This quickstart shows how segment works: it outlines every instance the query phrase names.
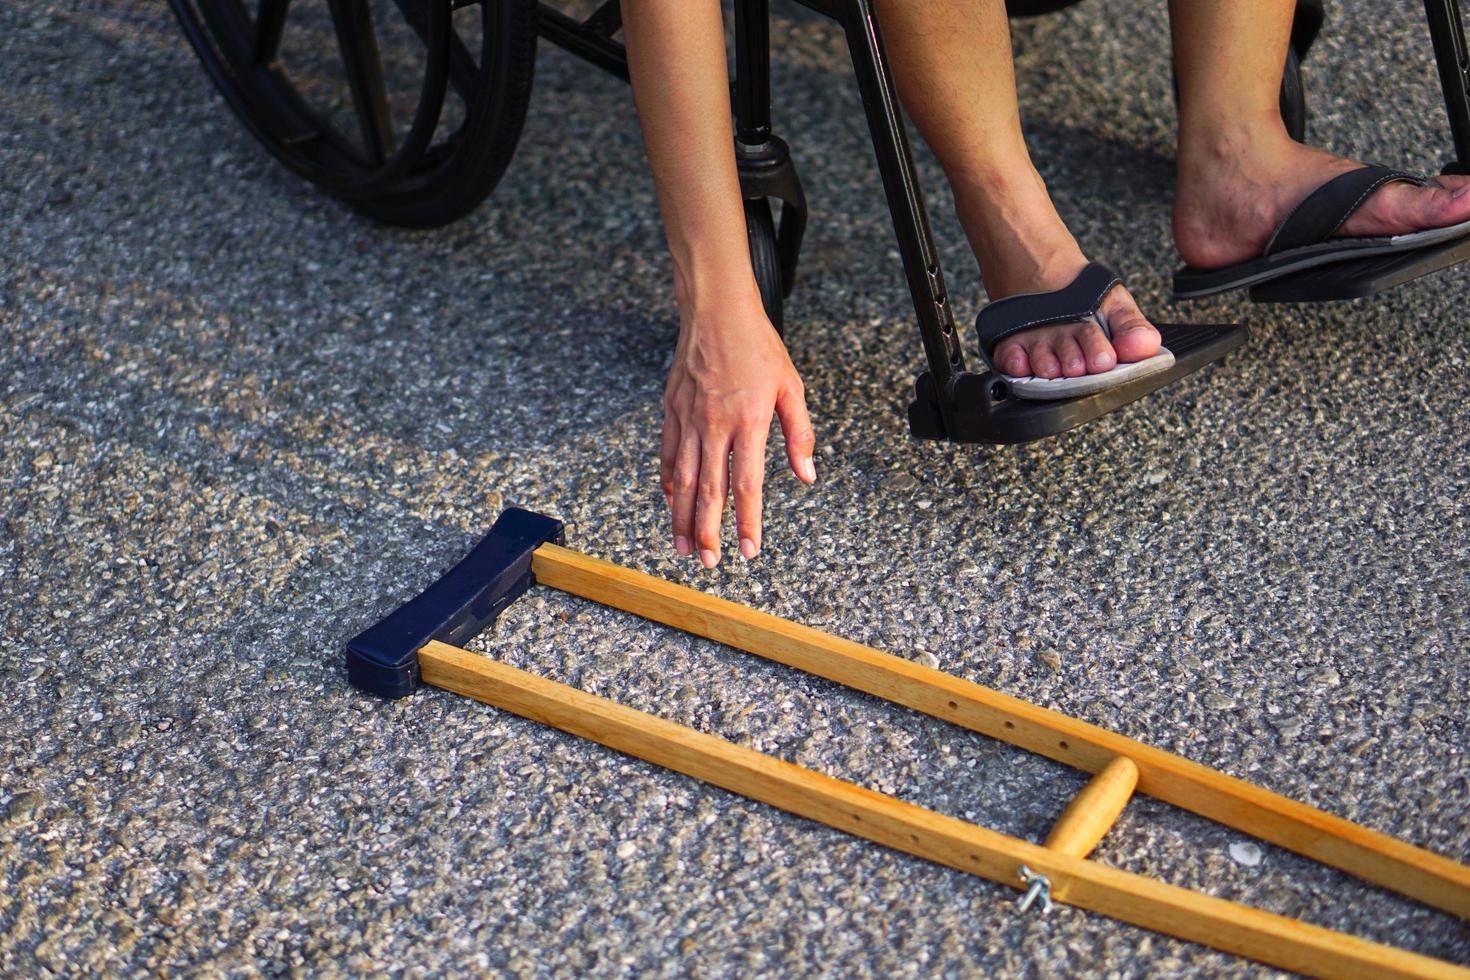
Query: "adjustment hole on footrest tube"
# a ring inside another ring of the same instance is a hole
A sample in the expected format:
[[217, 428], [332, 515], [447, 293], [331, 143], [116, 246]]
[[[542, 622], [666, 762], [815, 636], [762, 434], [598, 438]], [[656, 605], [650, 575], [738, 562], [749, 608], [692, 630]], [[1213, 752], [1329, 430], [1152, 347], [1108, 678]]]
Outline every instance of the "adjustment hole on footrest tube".
[[948, 707], [951, 709], [957, 709], [958, 706], [956, 701], [952, 700], [948, 702]]
[[1064, 740], [1059, 742], [1059, 747], [1064, 750], [1069, 749], [1069, 743]]
[[1015, 727], [1014, 722], [1007, 720], [1009, 721], [1005, 721], [1004, 726], [1007, 729], [1014, 729]]

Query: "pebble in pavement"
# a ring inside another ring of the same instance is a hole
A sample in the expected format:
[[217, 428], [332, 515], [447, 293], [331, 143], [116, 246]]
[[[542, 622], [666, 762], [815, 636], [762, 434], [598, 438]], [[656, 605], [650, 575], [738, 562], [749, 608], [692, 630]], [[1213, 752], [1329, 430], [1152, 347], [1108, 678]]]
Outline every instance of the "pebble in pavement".
[[[657, 214], [625, 90], [544, 48], [527, 133], [504, 184], [474, 216], [438, 232], [405, 233], [374, 226], [287, 175], [249, 140], [208, 85], [162, 7], [109, 1], [83, 9], [25, 0], [0, 8], [0, 472], [0, 679], [7, 694], [0, 766], [0, 973], [468, 973], [698, 976], [1261, 975], [1256, 965], [1075, 910], [1018, 918], [1007, 889], [887, 851], [440, 691], [380, 703], [345, 686], [341, 644], [456, 559], [508, 502], [563, 516], [575, 547], [932, 664], [1159, 745], [1464, 861], [1470, 857], [1466, 568], [1467, 348], [1463, 272], [1435, 277], [1377, 301], [1325, 308], [1252, 308], [1238, 297], [1167, 306], [1170, 88], [1163, 9], [1102, 0], [1015, 28], [1029, 137], [1062, 211], [1092, 253], [1122, 265], [1139, 300], [1165, 317], [1250, 318], [1253, 345], [1221, 367], [1065, 437], [1009, 450], [913, 443], [900, 416], [920, 356], [841, 39], [828, 23], [777, 8], [776, 126], [794, 145], [814, 214], [788, 323], [821, 440], [819, 486], [803, 491], [772, 461], [765, 556], [708, 573], [670, 558], [655, 477], [658, 396], [674, 332]], [[604, 608], [541, 590], [518, 602], [476, 649], [596, 693], [1007, 832], [1038, 840], [1084, 777], [1028, 754]], [[1238, 833], [1139, 797], [1098, 852], [1104, 862], [1460, 962], [1470, 961], [1464, 924], [1269, 847], [1242, 861]], [[1432, 168], [1447, 136], [1416, 11], [1340, 2], [1307, 67], [1316, 137], [1362, 158]], [[972, 311], [980, 290], [931, 158], [919, 156], [953, 295]]]

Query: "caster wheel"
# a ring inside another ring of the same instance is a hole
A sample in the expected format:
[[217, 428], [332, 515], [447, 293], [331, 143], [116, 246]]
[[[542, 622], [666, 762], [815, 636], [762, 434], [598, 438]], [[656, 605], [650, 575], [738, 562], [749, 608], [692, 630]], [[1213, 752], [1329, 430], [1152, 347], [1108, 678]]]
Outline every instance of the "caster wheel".
[[744, 201], [749, 248], [753, 268], [766, 314], [777, 331], [784, 339], [783, 309], [784, 293], [776, 230], [768, 200], [764, 198]]
[[377, 220], [408, 227], [437, 227], [468, 213], [490, 193], [508, 165], [520, 133], [530, 92], [537, 36], [534, 0], [484, 0], [463, 9], [451, 0], [330, 0], [323, 4], [286, 0], [169, 0], [207, 74], [249, 131], [290, 170]]

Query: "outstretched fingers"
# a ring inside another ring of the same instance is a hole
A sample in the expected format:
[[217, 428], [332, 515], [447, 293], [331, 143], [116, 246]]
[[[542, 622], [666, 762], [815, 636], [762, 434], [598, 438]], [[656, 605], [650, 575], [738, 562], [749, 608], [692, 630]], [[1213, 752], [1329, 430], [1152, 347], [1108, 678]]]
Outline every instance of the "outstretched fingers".
[[674, 474], [680, 443], [681, 426], [677, 415], [666, 408], [662, 431], [660, 454], [660, 485], [665, 496], [667, 506], [672, 513], [674, 493]]
[[769, 436], [770, 420], [768, 415], [763, 422], [748, 427], [736, 435], [733, 450], [731, 485], [740, 553], [747, 560], [753, 559], [760, 550], [762, 538], [762, 508], [766, 445]]
[[694, 536], [701, 563], [707, 568], [712, 568], [719, 562], [721, 521], [728, 492], [728, 474], [730, 447], [729, 436], [722, 433], [708, 432], [703, 436], [699, 454], [700, 470], [697, 485]]
[[789, 465], [798, 479], [808, 484], [815, 483], [816, 473], [814, 462], [815, 435], [805, 402], [803, 386], [796, 380], [779, 393], [775, 408], [782, 428]]
[[738, 398], [689, 399], [687, 387], [674, 383], [666, 400], [660, 459], [660, 481], [671, 510], [675, 549], [680, 556], [697, 554], [704, 567], [712, 568], [720, 561], [722, 518], [732, 495], [740, 554], [748, 560], [757, 556], [763, 544], [763, 490], [767, 450], [773, 413], [779, 416], [792, 469], [805, 484], [815, 482], [813, 455], [815, 439], [799, 378], [790, 370], [788, 378], [780, 379], [753, 398], [745, 391]]
[[673, 467], [671, 515], [676, 553], [682, 557], [692, 554], [696, 511], [696, 501], [700, 477], [700, 444], [696, 433], [687, 430], [680, 437]]

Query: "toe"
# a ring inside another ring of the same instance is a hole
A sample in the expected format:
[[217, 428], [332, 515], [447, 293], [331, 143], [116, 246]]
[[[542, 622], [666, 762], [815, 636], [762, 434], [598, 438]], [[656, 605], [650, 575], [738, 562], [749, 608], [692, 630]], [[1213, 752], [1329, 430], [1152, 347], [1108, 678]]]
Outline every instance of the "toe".
[[[1064, 334], [1056, 339], [1054, 346], [1055, 355], [1060, 366], [1061, 374], [1066, 377], [1073, 378], [1080, 377], [1088, 373], [1088, 366], [1084, 356], [1083, 351], [1075, 336], [1068, 334]], [[1084, 332], [1079, 329], [1078, 333]]]
[[1104, 307], [1104, 313], [1112, 334], [1112, 347], [1119, 362], [1128, 363], [1140, 361], [1158, 354], [1161, 344], [1160, 334], [1142, 313], [1126, 290], [1117, 288]]
[[1439, 177], [1433, 186], [1423, 187], [1401, 182], [1386, 185], [1373, 194], [1369, 201], [1346, 221], [1337, 234], [1344, 236], [1374, 236], [1406, 234], [1458, 224], [1470, 220], [1470, 181], [1466, 177]]
[[1470, 184], [1463, 179], [1442, 178], [1440, 186], [1429, 188], [1414, 188], [1414, 213], [1412, 223], [1415, 228], [1429, 229], [1448, 226], [1470, 220]]
[[1045, 379], [1054, 379], [1062, 376], [1062, 369], [1054, 348], [1054, 340], [1048, 336], [1034, 340], [1028, 351], [1029, 362], [1034, 376]]
[[1091, 373], [1104, 373], [1116, 366], [1117, 357], [1112, 346], [1099, 328], [1091, 325], [1079, 333], [1077, 338], [1086, 361], [1087, 371]]
[[1001, 372], [1012, 377], [1027, 377], [1032, 373], [1026, 347], [1016, 339], [1009, 339], [999, 344], [994, 355], [994, 363]]

